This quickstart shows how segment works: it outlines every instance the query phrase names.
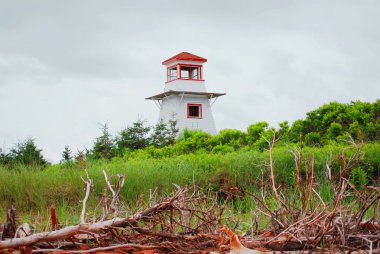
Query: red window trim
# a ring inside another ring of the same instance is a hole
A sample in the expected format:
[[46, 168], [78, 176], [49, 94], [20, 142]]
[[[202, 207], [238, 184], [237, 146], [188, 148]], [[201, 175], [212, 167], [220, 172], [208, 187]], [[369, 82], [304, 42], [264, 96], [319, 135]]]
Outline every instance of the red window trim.
[[[174, 64], [176, 65], [172, 65], [168, 67], [167, 68], [167, 83], [171, 82], [175, 80], [183, 80], [200, 81], [204, 81], [202, 75], [203, 75], [202, 70], [202, 65], [184, 64]], [[181, 75], [181, 68], [182, 66], [191, 67], [198, 67], [199, 69], [199, 74], [198, 72], [199, 78], [199, 79], [182, 78]], [[175, 79], [169, 80], [169, 69], [175, 68], [173, 67], [177, 67], [177, 78]]]
[[165, 84], [178, 80], [186, 80], [198, 82], [200, 81], [204, 81], [206, 80], [201, 80], [187, 79], [182, 79], [176, 78], [178, 79], [175, 79], [165, 82]]
[[[202, 119], [203, 115], [202, 104], [192, 103], [187, 103], [187, 118], [194, 119]], [[189, 116], [189, 106], [199, 106], [199, 110], [200, 116], [198, 117]]]

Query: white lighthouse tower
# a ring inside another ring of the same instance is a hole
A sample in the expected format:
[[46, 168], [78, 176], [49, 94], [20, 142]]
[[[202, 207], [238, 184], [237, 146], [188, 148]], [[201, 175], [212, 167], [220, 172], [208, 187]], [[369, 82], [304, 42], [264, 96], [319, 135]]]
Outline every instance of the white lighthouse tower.
[[162, 64], [166, 66], [167, 78], [165, 85], [164, 92], [147, 98], [146, 99], [155, 101], [160, 110], [159, 118], [166, 122], [174, 117], [177, 121], [177, 126], [180, 131], [186, 128], [191, 130], [194, 129], [201, 130], [212, 134], [216, 134], [216, 128], [211, 109], [211, 107], [218, 97], [225, 95], [225, 93], [217, 93], [207, 92], [203, 75], [203, 63], [207, 62], [207, 59], [186, 52], [182, 52], [164, 61]]

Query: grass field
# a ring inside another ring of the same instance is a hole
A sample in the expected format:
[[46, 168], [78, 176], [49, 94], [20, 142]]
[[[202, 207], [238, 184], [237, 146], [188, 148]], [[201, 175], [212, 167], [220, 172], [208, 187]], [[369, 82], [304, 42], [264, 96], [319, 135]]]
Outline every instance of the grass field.
[[[262, 187], [267, 188], [270, 180], [268, 167], [269, 153], [246, 150], [224, 154], [210, 154], [204, 153], [183, 155], [169, 158], [151, 158], [144, 156], [131, 159], [115, 158], [109, 162], [100, 160], [87, 163], [87, 169], [90, 177], [94, 182], [89, 201], [88, 211], [94, 211], [106, 187], [102, 170], [106, 170], [113, 180], [117, 180], [117, 174], [126, 174], [126, 180], [121, 196], [121, 201], [124, 208], [138, 209], [139, 206], [146, 205], [152, 192], [157, 191], [159, 197], [171, 193], [174, 189], [173, 184], [184, 186], [198, 185], [204, 190], [208, 188], [215, 192], [234, 186], [238, 187], [242, 194], [229, 205], [238, 212], [247, 212], [254, 207], [254, 203], [247, 193], [259, 192]], [[65, 165], [59, 164], [49, 166], [44, 169], [26, 167], [21, 165], [12, 169], [0, 167], [0, 221], [4, 222], [7, 208], [11, 205], [17, 209], [20, 216], [23, 220], [47, 220], [50, 206], [56, 207], [58, 216], [62, 223], [76, 223], [80, 214], [81, 204], [84, 194], [84, 184], [79, 176], [85, 176], [85, 172], [76, 165]], [[333, 196], [333, 191], [331, 185], [326, 178], [326, 157], [338, 154], [344, 147], [329, 146], [321, 148], [304, 148], [304, 159], [313, 154], [315, 161], [315, 173], [318, 191], [326, 202], [330, 202]], [[279, 147], [274, 150], [275, 170], [277, 182], [285, 191], [290, 193], [294, 191], [295, 175], [295, 165], [293, 156], [288, 147]], [[380, 144], [368, 144], [363, 147], [365, 154], [360, 163], [370, 183], [379, 177], [380, 159]], [[333, 175], [337, 175], [340, 169], [339, 164], [333, 166]], [[267, 195], [268, 203], [272, 199], [271, 195]]]

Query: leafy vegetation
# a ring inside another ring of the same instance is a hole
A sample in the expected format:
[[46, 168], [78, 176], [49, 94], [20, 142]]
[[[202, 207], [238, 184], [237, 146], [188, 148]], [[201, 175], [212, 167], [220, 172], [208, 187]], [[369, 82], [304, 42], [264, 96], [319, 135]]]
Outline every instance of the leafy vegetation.
[[23, 142], [20, 142], [6, 154], [0, 151], [0, 163], [4, 165], [14, 166], [21, 164], [26, 165], [45, 166], [49, 163], [44, 159], [42, 154], [42, 150], [37, 148], [33, 139], [29, 138]]
[[[116, 157], [110, 161], [103, 159], [91, 161], [87, 161], [86, 168], [94, 183], [89, 202], [90, 211], [95, 208], [106, 186], [102, 173], [103, 169], [107, 171], [112, 179], [117, 178], [117, 174], [125, 173], [126, 177], [125, 187], [121, 192], [122, 205], [133, 206], [140, 202], [148, 202], [152, 192], [156, 192], [160, 196], [173, 191], [173, 183], [181, 186], [198, 184], [204, 192], [207, 188], [224, 198], [223, 193], [233, 187], [237, 187], [239, 191], [239, 197], [233, 201], [237, 208], [248, 212], [254, 205], [252, 201], [241, 204], [248, 198], [246, 194], [259, 192], [263, 190], [271, 199], [269, 182], [268, 151], [262, 152], [251, 150], [240, 150], [232, 152], [211, 154], [204, 152], [168, 157], [155, 158], [147, 153], [136, 153], [132, 156], [120, 158]], [[64, 210], [62, 216], [78, 213], [83, 197], [83, 183], [79, 177], [86, 175], [80, 163], [51, 165], [42, 170], [31, 166], [21, 165], [17, 166], [16, 170], [9, 170], [4, 167], [0, 167], [0, 200], [4, 200], [0, 206], [0, 215], [5, 215], [6, 208], [11, 204], [24, 214], [33, 213], [37, 211], [48, 213], [49, 206], [55, 206], [59, 211]], [[326, 175], [326, 157], [338, 157], [344, 148], [348, 157], [352, 152], [348, 147], [326, 146], [322, 148], [305, 148], [303, 152], [306, 159], [312, 154], [315, 159], [315, 175], [316, 189], [325, 201], [329, 202], [333, 196], [331, 184]], [[356, 186], [378, 183], [380, 172], [380, 144], [366, 144], [363, 148], [365, 155], [349, 177]], [[295, 164], [293, 155], [287, 147], [282, 146], [275, 149], [274, 154], [276, 178], [281, 187], [291, 193], [295, 185]], [[332, 167], [332, 182], [337, 181], [342, 166], [336, 162]]]
[[65, 146], [65, 148], [62, 154], [62, 158], [61, 163], [71, 164], [73, 161], [72, 152], [70, 148], [68, 147], [70, 146]]
[[[276, 178], [281, 188], [288, 188], [290, 194], [294, 189], [296, 179], [294, 158], [291, 151], [302, 146], [306, 146], [303, 150], [304, 158], [315, 157], [315, 174], [318, 184], [317, 189], [323, 199], [327, 202], [333, 197], [331, 181], [336, 181], [342, 168], [340, 164], [335, 162], [331, 167], [332, 180], [327, 178], [326, 159], [336, 157], [344, 150], [348, 157], [351, 152], [346, 141], [352, 137], [359, 142], [365, 142], [363, 149], [365, 153], [360, 162], [350, 173], [348, 177], [352, 184], [359, 190], [370, 184], [378, 184], [380, 175], [380, 99], [374, 103], [353, 102], [348, 104], [330, 103], [308, 113], [304, 120], [297, 120], [291, 125], [286, 121], [279, 124], [278, 128], [271, 127], [267, 122], [259, 122], [251, 125], [244, 131], [229, 129], [222, 130], [215, 136], [196, 130], [185, 130], [179, 133], [174, 120], [165, 123], [161, 121], [154, 126], [146, 126], [145, 121], [139, 120], [121, 131], [114, 137], [109, 133], [107, 125], [102, 126], [100, 136], [95, 139], [93, 147], [73, 154], [68, 146], [63, 150], [61, 164], [49, 165], [43, 157], [40, 149], [36, 147], [33, 139], [29, 139], [16, 145], [9, 153], [0, 152], [0, 195], [0, 199], [9, 201], [0, 203], [0, 216], [10, 203], [24, 212], [45, 211], [51, 206], [59, 207], [63, 214], [75, 214], [83, 197], [83, 184], [80, 178], [86, 168], [95, 183], [89, 206], [95, 207], [106, 186], [101, 172], [104, 168], [111, 175], [125, 173], [127, 177], [122, 196], [125, 205], [131, 206], [139, 202], [146, 202], [153, 191], [163, 194], [171, 191], [174, 183], [180, 185], [198, 184], [203, 190], [210, 189], [223, 198], [223, 190], [234, 187], [238, 188], [241, 193], [239, 197], [231, 201], [236, 208], [248, 211], [255, 203], [247, 197], [247, 193], [262, 191], [267, 187], [269, 178], [268, 161], [268, 141], [275, 135], [280, 138], [274, 152]], [[274, 199], [269, 195], [268, 200]]]
[[[74, 157], [74, 161], [81, 162], [83, 169], [87, 160], [111, 159], [117, 157], [137, 157], [144, 154], [148, 157], [162, 158], [203, 151], [210, 153], [226, 153], [242, 149], [247, 150], [263, 151], [268, 148], [268, 141], [274, 133], [281, 138], [279, 145], [299, 144], [303, 140], [304, 145], [312, 147], [322, 147], [326, 145], [344, 145], [351, 137], [360, 142], [378, 142], [380, 138], [380, 99], [373, 103], [357, 101], [348, 104], [333, 102], [307, 113], [307, 117], [303, 120], [296, 120], [290, 127], [287, 121], [280, 123], [278, 128], [271, 127], [267, 122], [262, 121], [248, 126], [246, 132], [238, 130], [228, 129], [222, 130], [215, 136], [196, 130], [185, 130], [178, 135], [177, 122], [173, 119], [167, 122], [160, 121], [154, 126], [146, 126], [145, 121], [139, 120], [121, 131], [115, 138], [109, 133], [107, 123], [101, 127], [101, 135], [95, 139], [92, 149], [78, 152]], [[8, 153], [0, 152], [0, 164], [12, 167], [19, 163], [30, 165], [46, 166], [47, 162], [42, 156], [41, 151], [36, 147], [33, 138], [19, 144]], [[73, 160], [70, 148], [66, 146], [62, 156], [62, 163], [67, 163]]]

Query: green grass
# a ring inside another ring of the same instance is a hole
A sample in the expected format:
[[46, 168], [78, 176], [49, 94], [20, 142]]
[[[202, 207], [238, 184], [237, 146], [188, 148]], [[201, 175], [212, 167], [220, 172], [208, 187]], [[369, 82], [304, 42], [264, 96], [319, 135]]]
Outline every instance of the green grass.
[[[210, 154], [204, 153], [183, 155], [169, 158], [151, 158], [147, 157], [130, 159], [120, 158], [114, 158], [111, 162], [103, 161], [88, 162], [87, 170], [94, 183], [89, 200], [88, 212], [95, 208], [106, 187], [102, 172], [104, 168], [114, 182], [117, 178], [117, 174], [126, 174], [126, 179], [121, 196], [122, 206], [136, 208], [136, 202], [148, 202], [150, 192], [157, 190], [159, 196], [166, 195], [174, 190], [173, 184], [184, 186], [196, 184], [204, 189], [209, 188], [216, 192], [233, 186], [237, 186], [246, 193], [259, 192], [264, 179], [264, 186], [269, 184], [269, 171], [266, 165], [269, 157], [268, 152], [259, 153], [255, 151], [242, 150], [237, 152], [222, 154]], [[5, 221], [6, 208], [13, 205], [26, 220], [32, 220], [40, 216], [42, 221], [48, 217], [50, 206], [56, 207], [58, 216], [61, 222], [70, 224], [77, 223], [81, 208], [81, 201], [84, 195], [84, 185], [79, 176], [85, 176], [84, 171], [76, 166], [54, 165], [49, 166], [43, 170], [20, 165], [12, 169], [0, 167], [0, 221]], [[333, 197], [333, 192], [325, 174], [326, 156], [331, 153], [336, 155], [343, 147], [325, 147], [323, 148], [308, 148], [304, 150], [304, 158], [311, 154], [315, 156], [315, 174], [320, 194], [325, 201], [329, 202]], [[291, 192], [294, 186], [295, 169], [293, 156], [286, 147], [277, 147], [274, 153], [276, 178], [278, 183]], [[379, 177], [380, 153], [380, 144], [368, 144], [363, 148], [366, 153], [361, 164], [371, 177]], [[234, 209], [243, 213], [248, 212], [255, 206], [254, 202], [247, 196], [243, 195], [232, 203]], [[339, 173], [339, 165], [333, 168], [333, 174]], [[271, 202], [271, 197], [267, 197], [270, 204], [276, 201]]]

